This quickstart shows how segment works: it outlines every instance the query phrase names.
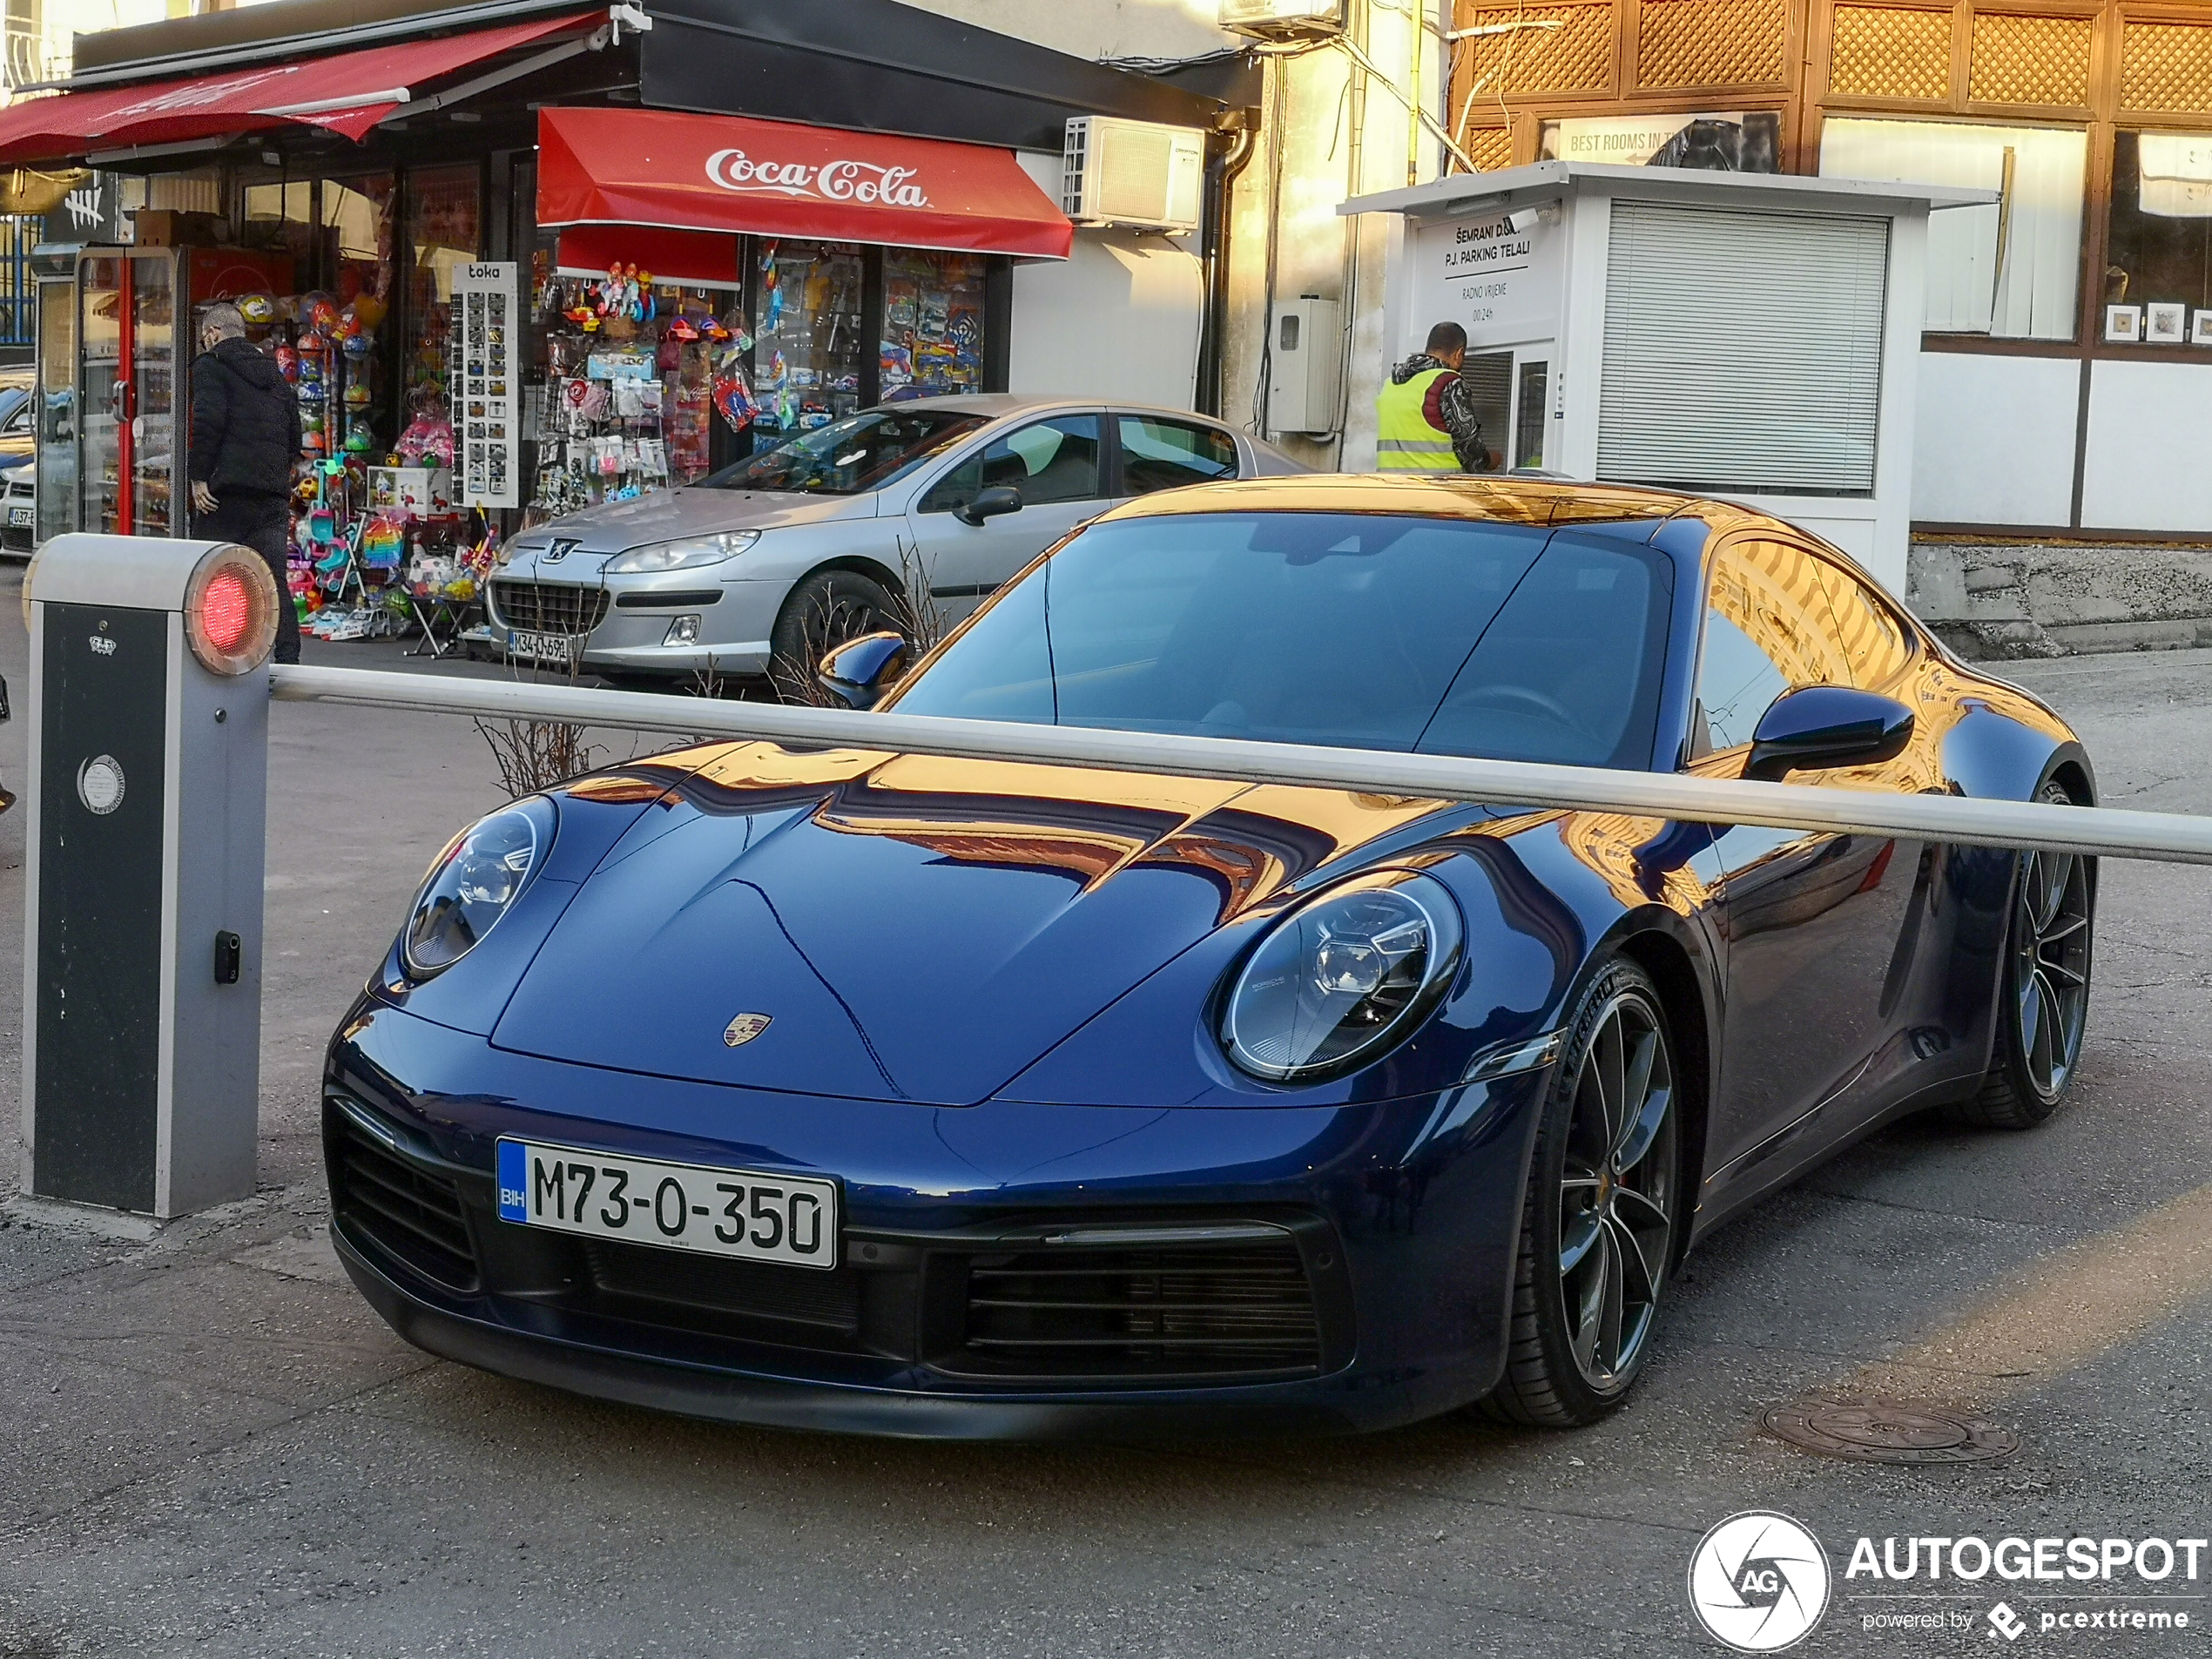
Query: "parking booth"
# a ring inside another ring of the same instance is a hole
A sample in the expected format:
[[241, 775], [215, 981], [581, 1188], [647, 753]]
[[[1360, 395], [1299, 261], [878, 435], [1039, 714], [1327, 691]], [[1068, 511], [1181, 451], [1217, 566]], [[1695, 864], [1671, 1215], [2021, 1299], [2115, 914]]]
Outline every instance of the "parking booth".
[[1466, 174], [1343, 203], [1339, 213], [1389, 212], [1403, 217], [1390, 262], [1384, 340], [1393, 361], [1420, 350], [1434, 323], [1459, 322], [1469, 339], [1462, 375], [1474, 393], [1493, 469], [1540, 469], [1581, 479], [1673, 488], [1731, 499], [1797, 523], [1844, 550], [1897, 592], [1905, 588], [1915, 401], [1930, 213], [1997, 200], [1980, 189], [1549, 160], [1490, 173]]

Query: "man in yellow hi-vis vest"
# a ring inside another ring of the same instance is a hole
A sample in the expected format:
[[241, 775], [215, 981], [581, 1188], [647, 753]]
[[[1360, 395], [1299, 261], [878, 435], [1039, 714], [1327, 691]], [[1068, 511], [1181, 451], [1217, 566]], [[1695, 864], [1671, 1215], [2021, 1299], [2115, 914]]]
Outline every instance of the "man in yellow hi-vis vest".
[[1378, 398], [1378, 468], [1384, 470], [1487, 471], [1492, 462], [1460, 370], [1467, 341], [1462, 327], [1446, 320], [1431, 327], [1424, 351], [1399, 364]]

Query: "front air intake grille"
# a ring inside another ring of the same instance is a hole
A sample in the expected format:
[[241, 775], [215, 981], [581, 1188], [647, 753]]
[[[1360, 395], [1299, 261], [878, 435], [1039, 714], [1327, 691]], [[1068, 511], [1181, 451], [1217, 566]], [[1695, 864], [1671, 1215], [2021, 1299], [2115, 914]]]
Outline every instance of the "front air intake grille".
[[575, 635], [588, 634], [606, 617], [610, 597], [604, 589], [502, 578], [490, 583], [492, 605], [503, 624], [520, 631]]
[[966, 1327], [961, 1350], [944, 1368], [974, 1374], [1128, 1379], [1310, 1375], [1321, 1365], [1321, 1340], [1312, 1291], [1298, 1247], [1287, 1235], [1279, 1242], [1110, 1248], [1069, 1245], [977, 1256], [968, 1264]]
[[858, 1276], [846, 1264], [829, 1271], [731, 1259], [680, 1251], [596, 1240], [586, 1241], [583, 1250], [594, 1284], [603, 1295], [653, 1305], [635, 1310], [643, 1316], [692, 1328], [728, 1329], [735, 1335], [748, 1323], [810, 1326], [850, 1334], [857, 1326], [859, 1302]]
[[421, 1169], [370, 1137], [349, 1120], [341, 1120], [331, 1161], [334, 1211], [340, 1222], [374, 1241], [389, 1254], [434, 1281], [457, 1291], [474, 1292], [479, 1286], [479, 1268], [457, 1189], [451, 1179]]

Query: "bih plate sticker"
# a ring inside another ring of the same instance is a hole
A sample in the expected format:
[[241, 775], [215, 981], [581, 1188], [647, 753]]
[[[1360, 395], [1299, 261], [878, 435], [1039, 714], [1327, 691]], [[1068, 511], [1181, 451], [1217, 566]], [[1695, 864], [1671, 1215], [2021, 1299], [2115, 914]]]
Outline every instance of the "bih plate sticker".
[[503, 1221], [606, 1239], [819, 1269], [836, 1266], [840, 1191], [835, 1182], [781, 1173], [691, 1165], [611, 1155], [604, 1152], [503, 1138], [497, 1143], [498, 1214]]

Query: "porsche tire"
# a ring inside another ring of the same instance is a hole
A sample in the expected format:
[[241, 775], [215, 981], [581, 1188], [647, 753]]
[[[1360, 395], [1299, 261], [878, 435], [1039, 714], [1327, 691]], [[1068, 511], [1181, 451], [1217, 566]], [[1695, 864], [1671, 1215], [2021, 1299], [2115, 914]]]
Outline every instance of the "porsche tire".
[[1643, 1366], [1670, 1275], [1682, 1220], [1678, 1067], [1660, 995], [1649, 976], [1623, 957], [1604, 962], [1575, 1006], [1565, 1043], [1547, 1086], [1524, 1197], [1506, 1372], [1484, 1407], [1494, 1419], [1534, 1426], [1568, 1427], [1592, 1423], [1621, 1404]]
[[[1952, 1116], [1973, 1127], [2019, 1130], [2033, 1127], [2048, 1118], [2063, 1102], [2077, 1069], [2085, 1026], [2093, 953], [2096, 861], [2071, 854], [2033, 853], [2020, 855], [2000, 969], [1991, 1064], [1976, 1096], [1952, 1108]], [[2038, 792], [2040, 803], [2079, 805], [2065, 785], [2054, 779]]]

